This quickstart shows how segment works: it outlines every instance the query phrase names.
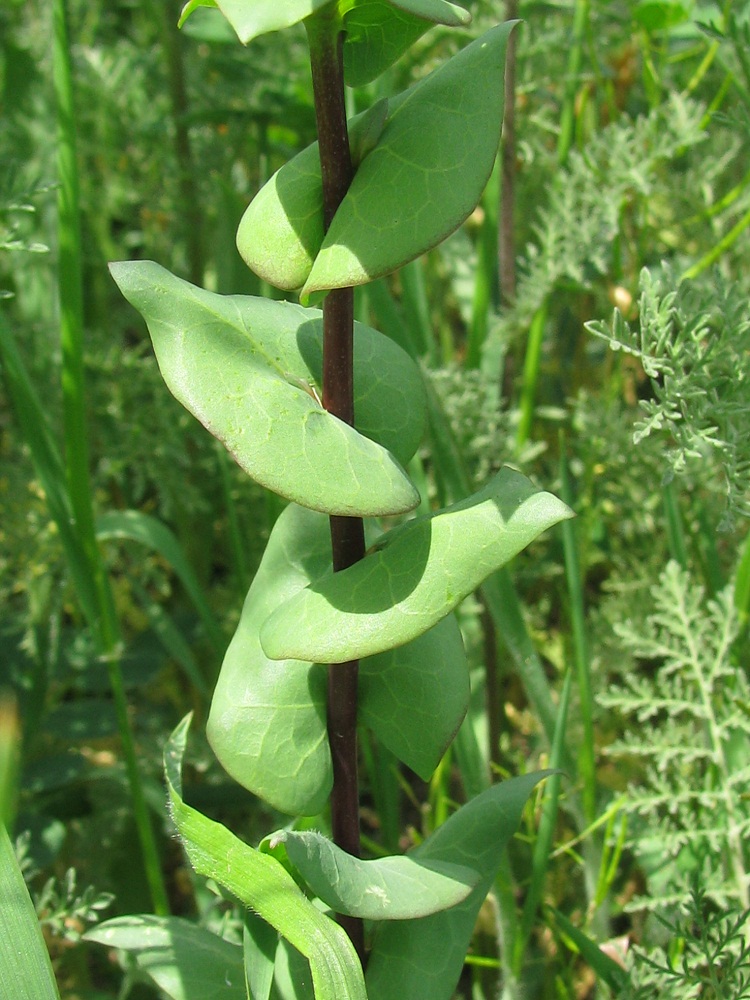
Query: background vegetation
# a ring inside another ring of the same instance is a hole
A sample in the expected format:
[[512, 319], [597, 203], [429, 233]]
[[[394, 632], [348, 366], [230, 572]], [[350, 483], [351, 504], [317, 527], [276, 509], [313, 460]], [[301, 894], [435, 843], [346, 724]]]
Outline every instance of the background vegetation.
[[[750, 786], [748, 658], [750, 466], [750, 171], [750, 9], [744, 2], [528, 2], [519, 3], [513, 200], [498, 198], [500, 170], [467, 225], [424, 259], [358, 293], [357, 314], [409, 346], [429, 371], [438, 421], [419, 458], [425, 496], [440, 503], [509, 462], [569, 501], [579, 516], [514, 560], [500, 620], [487, 593], [466, 601], [460, 617], [472, 665], [474, 701], [458, 740], [428, 788], [365, 740], [363, 825], [372, 853], [417, 842], [493, 773], [513, 776], [557, 760], [570, 775], [531, 802], [496, 894], [477, 930], [462, 987], [465, 997], [496, 997], [501, 952], [505, 997], [746, 997]], [[158, 817], [160, 851], [172, 913], [190, 915], [232, 938], [239, 926], [234, 908], [191, 873], [170, 833], [161, 782], [161, 743], [188, 708], [205, 722], [213, 681], [280, 504], [226, 460], [213, 441], [163, 389], [144, 326], [110, 281], [107, 261], [148, 257], [215, 291], [269, 294], [232, 250], [242, 209], [269, 174], [315, 137], [303, 30], [260, 38], [244, 51], [221, 21], [195, 15], [178, 34], [175, 7], [155, 0], [73, 1], [70, 10], [83, 229], [86, 407], [96, 513], [138, 509], [172, 530], [179, 547], [147, 545], [99, 524], [125, 651], [122, 672], [148, 808]], [[105, 661], [77, 601], [48, 487], [32, 461], [24, 420], [8, 394], [0, 397], [0, 603], [0, 772], [17, 792], [2, 802], [41, 919], [64, 998], [155, 997], [136, 966], [79, 940], [99, 916], [150, 910], [153, 901], [134, 851], [134, 817]], [[58, 290], [56, 119], [47, 3], [9, 0], [0, 8], [0, 307], [57, 442], [64, 407]], [[186, 797], [254, 842], [274, 817], [230, 782], [199, 740], [186, 777]], [[505, 16], [500, 0], [481, 0], [466, 33], [434, 28], [381, 81], [350, 93], [352, 112], [365, 108]], [[515, 253], [497, 265], [498, 225], [512, 207]], [[633, 972], [620, 980], [592, 944]]]

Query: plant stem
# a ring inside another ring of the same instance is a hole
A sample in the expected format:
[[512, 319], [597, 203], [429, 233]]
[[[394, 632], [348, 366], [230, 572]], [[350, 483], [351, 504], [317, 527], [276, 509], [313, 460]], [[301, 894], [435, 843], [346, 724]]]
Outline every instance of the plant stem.
[[[342, 55], [343, 37], [338, 15], [328, 6], [305, 21], [309, 41], [323, 190], [324, 224], [327, 229], [353, 178], [346, 117]], [[327, 725], [333, 768], [333, 785], [331, 801], [333, 839], [338, 846], [355, 856], [360, 856], [359, 802], [357, 751], [358, 661], [328, 665]], [[350, 425], [354, 424], [353, 375], [354, 298], [352, 288], [338, 288], [328, 294], [323, 305], [323, 407]], [[333, 516], [330, 520], [334, 572], [344, 569], [363, 558], [365, 551], [363, 519]], [[347, 931], [361, 959], [365, 956], [362, 920], [339, 915], [339, 921]]]

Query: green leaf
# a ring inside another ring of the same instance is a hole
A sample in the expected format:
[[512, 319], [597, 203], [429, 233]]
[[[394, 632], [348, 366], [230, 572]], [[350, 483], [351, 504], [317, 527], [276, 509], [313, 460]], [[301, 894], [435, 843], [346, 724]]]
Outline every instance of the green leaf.
[[431, 22], [452, 27], [466, 26], [472, 21], [471, 14], [464, 8], [444, 0], [390, 0], [391, 4], [395, 7]]
[[471, 22], [471, 14], [462, 7], [446, 2], [390, 3], [379, 0], [366, 0], [356, 5], [345, 14], [344, 68], [346, 84], [353, 87], [361, 86], [377, 78], [399, 58], [423, 34], [437, 22], [457, 28]]
[[124, 296], [145, 316], [164, 379], [176, 398], [218, 438], [252, 478], [284, 497], [325, 513], [353, 516], [373, 516], [410, 510], [420, 501], [416, 490], [397, 460], [383, 447], [384, 440], [407, 462], [421, 435], [423, 400], [418, 386], [419, 374], [406, 355], [383, 335], [357, 324], [355, 338], [355, 409], [361, 434], [324, 410], [312, 392], [319, 380], [322, 355], [322, 314], [289, 303], [242, 296], [221, 296], [192, 286], [151, 261], [112, 264], [110, 268]]
[[[318, 142], [314, 142], [279, 169], [257, 193], [243, 215], [238, 228], [236, 240], [238, 251], [247, 265], [261, 278], [279, 288], [290, 290], [299, 289], [307, 279], [324, 237], [323, 196]], [[398, 98], [393, 101], [380, 101], [348, 122], [350, 146], [354, 165], [358, 165], [379, 139], [388, 116], [398, 104]]]
[[302, 21], [316, 10], [326, 5], [331, 0], [216, 0], [216, 4], [233, 28], [241, 42], [245, 44], [262, 34], [279, 30], [289, 27]]
[[[293, 815], [314, 815], [323, 810], [333, 782], [325, 719], [326, 668], [297, 659], [269, 660], [259, 642], [259, 629], [272, 610], [331, 570], [330, 531], [326, 516], [290, 504], [277, 519], [220, 671], [207, 724], [207, 737], [222, 766], [237, 782], [281, 811]], [[465, 714], [469, 693], [468, 672], [460, 631], [451, 616], [411, 643], [360, 661], [360, 722], [371, 727], [384, 744], [426, 781], [430, 777]]]
[[474, 589], [550, 526], [573, 514], [567, 506], [549, 493], [538, 491], [526, 477], [505, 467], [480, 492], [443, 510], [410, 521], [385, 535], [380, 548], [347, 570], [325, 576], [284, 603], [270, 615], [259, 632], [264, 653], [272, 659], [292, 658], [322, 663], [347, 661], [399, 646], [424, 633], [457, 606]]
[[362, 86], [376, 79], [411, 47], [414, 42], [433, 26], [431, 22], [400, 9], [385, 0], [375, 0], [355, 5], [345, 16], [346, 35], [343, 50], [345, 82], [351, 87]]
[[332, 288], [366, 283], [392, 271], [435, 246], [458, 227], [474, 209], [489, 178], [497, 153], [504, 109], [504, 67], [507, 39], [515, 22], [507, 22], [491, 29], [410, 90], [390, 115], [379, 142], [357, 170], [351, 186], [334, 217], [301, 293], [301, 301]]
[[175, 729], [165, 750], [164, 762], [173, 819], [192, 865], [198, 873], [215, 880], [272, 926], [309, 961], [316, 1000], [367, 1000], [361, 967], [351, 942], [343, 930], [314, 906], [301, 891], [284, 867], [273, 858], [249, 847], [222, 825], [204, 816], [182, 801], [181, 766], [190, 719], [189, 715]]
[[218, 5], [215, 0], [189, 0], [189, 2], [185, 3], [181, 11], [178, 21], [178, 27], [182, 28], [185, 23], [191, 15], [199, 8], [211, 8], [216, 9]]
[[421, 636], [404, 645], [361, 660], [359, 679], [359, 721], [372, 729], [381, 743], [426, 781], [430, 778], [456, 733], [467, 710], [470, 694], [469, 671], [460, 630], [455, 616], [450, 614]]
[[326, 670], [314, 664], [292, 660], [271, 661], [263, 653], [258, 636], [260, 626], [272, 609], [331, 567], [330, 534], [327, 517], [290, 504], [277, 519], [261, 562], [246, 599], [238, 627], [226, 653], [212, 701], [207, 727], [208, 740], [225, 770], [243, 786], [283, 812], [293, 815], [315, 815], [324, 809], [332, 784], [331, 762], [326, 730], [325, 706]]
[[0, 938], [0, 982], [3, 996], [17, 1000], [60, 1000], [52, 968], [34, 907], [24, 881], [5, 824], [0, 822]]
[[86, 940], [132, 953], [138, 969], [172, 1000], [246, 1000], [245, 980], [242, 949], [205, 929], [179, 917], [162, 917], [146, 914], [113, 918], [88, 931], [84, 936]]
[[630, 975], [626, 970], [602, 950], [598, 944], [586, 935], [558, 910], [553, 908], [555, 920], [563, 934], [571, 940], [582, 956], [600, 980], [604, 982], [618, 995], [626, 990], [630, 984]]
[[450, 909], [418, 920], [384, 922], [377, 926], [367, 969], [366, 981], [369, 1000], [394, 1000], [394, 984], [398, 984], [398, 995], [413, 1000], [448, 1000], [453, 996], [480, 908], [492, 884], [508, 842], [516, 830], [526, 801], [534, 786], [546, 774], [542, 772], [508, 780], [485, 791], [458, 810], [429, 838], [410, 855], [414, 860], [468, 865], [481, 872], [481, 880], [465, 901]]
[[412, 856], [400, 855], [365, 861], [349, 855], [328, 839], [313, 831], [303, 832], [282, 831], [270, 838], [271, 847], [282, 842], [291, 861], [315, 894], [335, 912], [373, 920], [400, 920], [426, 916], [451, 907], [464, 900], [479, 881], [479, 872], [465, 866], [436, 861], [421, 862]]
[[273, 928], [254, 913], [248, 912], [245, 916], [243, 931], [243, 950], [246, 982], [248, 991], [248, 997], [252, 1000], [269, 1000], [273, 980], [275, 958], [279, 940], [278, 934]]
[[[461, 224], [477, 204], [495, 161], [503, 112], [503, 71], [505, 46], [513, 23], [509, 21], [479, 39], [418, 84], [388, 100], [388, 117], [375, 147], [361, 161], [356, 157], [379, 109], [378, 105], [349, 120], [350, 142], [358, 169], [352, 185], [337, 212], [328, 235], [324, 233], [322, 190], [318, 144], [311, 145], [282, 167], [257, 194], [242, 217], [237, 235], [238, 250], [249, 267], [265, 280], [279, 288], [313, 290], [311, 275], [334, 266], [353, 279], [339, 284], [361, 284], [397, 268], [432, 247]], [[381, 61], [392, 55], [390, 35], [381, 29], [403, 20], [418, 35], [411, 15], [386, 5], [366, 4], [351, 11], [352, 31], [363, 31], [362, 65], [381, 72]], [[383, 46], [388, 55], [366, 49], [370, 35]], [[359, 83], [370, 73], [365, 68]], [[394, 220], [385, 229], [384, 219]], [[334, 241], [343, 244], [334, 252]], [[365, 20], [358, 28], [357, 17]]]

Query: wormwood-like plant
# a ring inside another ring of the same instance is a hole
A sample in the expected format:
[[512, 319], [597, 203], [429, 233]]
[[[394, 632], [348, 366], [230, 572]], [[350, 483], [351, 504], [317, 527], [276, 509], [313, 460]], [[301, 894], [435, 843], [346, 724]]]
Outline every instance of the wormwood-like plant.
[[750, 779], [748, 700], [750, 694], [744, 670], [734, 660], [734, 644], [738, 631], [738, 617], [731, 586], [711, 600], [676, 562], [670, 562], [652, 591], [654, 610], [643, 626], [622, 622], [616, 629], [626, 650], [636, 657], [654, 665], [653, 674], [628, 671], [623, 683], [600, 697], [601, 702], [632, 720], [625, 736], [610, 748], [609, 752], [634, 758], [643, 764], [643, 774], [628, 790], [627, 808], [633, 812], [630, 843], [649, 879], [650, 895], [633, 900], [631, 908], [663, 908], [688, 902], [690, 875], [701, 871], [704, 894], [721, 907], [738, 904], [745, 910], [749, 902], [747, 843], [750, 819], [746, 801]]
[[251, 997], [392, 998], [451, 997], [478, 914], [538, 774], [512, 779], [472, 799], [409, 855], [360, 860], [356, 731], [359, 724], [424, 779], [429, 778], [460, 725], [469, 697], [468, 673], [454, 608], [541, 532], [570, 514], [565, 504], [506, 467], [473, 495], [443, 510], [427, 512], [384, 533], [375, 519], [407, 514], [421, 499], [405, 468], [421, 441], [426, 406], [419, 369], [404, 351], [378, 332], [353, 321], [353, 288], [397, 269], [437, 244], [466, 219], [477, 203], [495, 162], [502, 121], [504, 58], [511, 22], [493, 28], [405, 92], [379, 102], [347, 123], [343, 87], [374, 80], [432, 24], [465, 25], [470, 15], [445, 0], [322, 2], [312, 0], [220, 0], [217, 5], [242, 41], [303, 21], [309, 44], [319, 141], [282, 167], [258, 193], [240, 223], [237, 240], [241, 256], [266, 282], [298, 293], [302, 304], [214, 294], [189, 284], [152, 262], [117, 263], [111, 271], [122, 292], [146, 319], [163, 376], [174, 395], [222, 442], [249, 476], [290, 502], [276, 522], [221, 670], [208, 721], [208, 738], [220, 762], [239, 783], [288, 815], [316, 816], [325, 810], [330, 796], [332, 838], [290, 828], [271, 835], [255, 850], [183, 801], [180, 772], [189, 721], [177, 728], [164, 754], [172, 814], [195, 870], [212, 878], [258, 915], [247, 923], [244, 953], [175, 918], [119, 918], [95, 930], [88, 937], [135, 952], [139, 964], [168, 994], [186, 996], [169, 982], [220, 983], [226, 996]]
[[626, 352], [637, 357], [650, 381], [654, 397], [640, 402], [644, 415], [635, 425], [634, 444], [655, 433], [670, 441], [666, 456], [666, 480], [684, 471], [691, 463], [713, 461], [721, 470], [725, 483], [726, 509], [723, 527], [729, 527], [735, 516], [750, 516], [750, 445], [746, 425], [750, 410], [750, 380], [745, 359], [750, 348], [750, 321], [745, 290], [736, 282], [728, 282], [716, 274], [713, 278], [679, 282], [665, 270], [664, 274], [643, 269], [640, 279], [641, 288], [639, 330], [633, 330], [616, 308], [611, 325], [598, 321], [585, 324], [590, 332], [607, 341], [612, 349]]

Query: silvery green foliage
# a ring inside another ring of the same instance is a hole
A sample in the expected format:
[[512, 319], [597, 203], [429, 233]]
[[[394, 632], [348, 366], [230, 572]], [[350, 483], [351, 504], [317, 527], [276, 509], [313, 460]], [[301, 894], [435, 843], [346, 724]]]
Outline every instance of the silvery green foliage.
[[621, 231], [624, 210], [648, 212], [649, 201], [657, 191], [664, 189], [663, 166], [705, 137], [701, 124], [703, 108], [674, 94], [666, 102], [635, 121], [623, 116], [591, 138], [583, 151], [572, 151], [565, 165], [556, 170], [546, 192], [546, 203], [540, 208], [533, 229], [533, 238], [523, 253], [515, 304], [503, 318], [499, 332], [501, 338], [526, 329], [532, 316], [559, 282], [585, 289], [612, 270], [613, 248]]
[[607, 341], [612, 350], [622, 350], [637, 357], [650, 381], [654, 398], [641, 401], [642, 418], [635, 422], [633, 439], [636, 444], [653, 434], [660, 434], [668, 440], [666, 480], [698, 463], [714, 462], [721, 471], [727, 500], [722, 527], [729, 528], [735, 516], [750, 516], [750, 437], [747, 432], [750, 415], [750, 372], [746, 363], [750, 346], [750, 314], [745, 293], [737, 283], [724, 282], [717, 274], [711, 282], [678, 281], [666, 271], [653, 273], [646, 269], [641, 272], [640, 327], [634, 331], [616, 308], [611, 325], [599, 321], [586, 324], [590, 332]]
[[745, 928], [750, 912], [735, 910], [728, 912], [718, 911], [710, 904], [696, 879], [685, 908], [679, 916], [671, 920], [660, 918], [667, 940], [666, 948], [654, 948], [647, 953], [635, 949], [628, 987], [618, 995], [617, 1000], [694, 1000], [747, 1000], [750, 996], [750, 948], [745, 937]]
[[707, 896], [719, 905], [749, 905], [746, 845], [750, 831], [750, 742], [750, 692], [746, 674], [735, 658], [734, 642], [739, 630], [731, 586], [711, 600], [677, 563], [670, 562], [651, 591], [653, 609], [644, 622], [625, 620], [615, 627], [624, 651], [631, 655], [623, 664], [621, 682], [600, 696], [600, 703], [624, 716], [623, 736], [608, 749], [610, 754], [639, 766], [624, 806], [631, 815], [629, 845], [649, 880], [649, 897], [634, 898], [628, 909], [667, 908], [687, 901], [689, 874], [705, 864], [704, 886]]

